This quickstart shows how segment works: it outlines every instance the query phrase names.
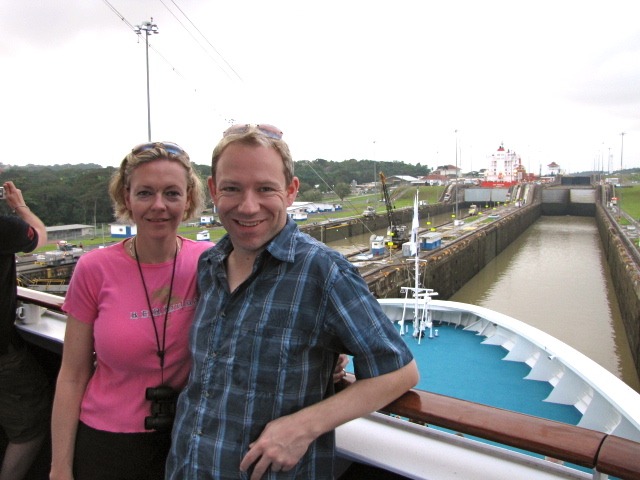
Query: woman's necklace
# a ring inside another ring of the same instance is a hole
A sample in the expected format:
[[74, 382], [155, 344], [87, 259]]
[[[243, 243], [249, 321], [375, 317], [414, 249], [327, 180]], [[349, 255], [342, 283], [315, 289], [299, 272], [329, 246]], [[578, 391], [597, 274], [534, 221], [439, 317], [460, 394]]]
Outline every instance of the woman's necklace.
[[180, 249], [180, 245], [177, 240], [176, 247], [174, 255], [172, 272], [168, 297], [165, 311], [163, 327], [162, 342], [160, 340], [158, 330], [155, 321], [148, 291], [141, 266], [138, 256], [134, 237], [131, 241], [130, 250], [136, 261], [144, 290], [155, 335], [156, 340], [157, 352], [160, 361], [161, 373], [161, 384], [164, 384], [164, 363], [166, 348], [166, 333], [168, 317], [170, 306], [176, 266], [177, 256]]
[[[133, 258], [137, 260], [137, 253], [134, 251], [136, 247], [135, 245], [137, 237], [138, 236], [133, 236], [135, 237], [132, 237], [128, 244], [128, 247], [129, 255]], [[177, 254], [181, 251], [182, 243], [176, 236], [176, 242]]]

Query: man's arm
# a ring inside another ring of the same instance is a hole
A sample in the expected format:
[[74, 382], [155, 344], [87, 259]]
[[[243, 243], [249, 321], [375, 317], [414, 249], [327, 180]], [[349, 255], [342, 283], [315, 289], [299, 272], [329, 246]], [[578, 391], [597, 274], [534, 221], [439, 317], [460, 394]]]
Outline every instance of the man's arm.
[[259, 480], [269, 467], [275, 472], [282, 470], [287, 471], [293, 468], [307, 450], [310, 443], [323, 434], [334, 429], [340, 425], [376, 410], [388, 404], [417, 384], [419, 375], [415, 359], [405, 366], [395, 371], [377, 377], [360, 380], [333, 396], [290, 415], [276, 419], [267, 424], [259, 438], [250, 445], [250, 449], [240, 464], [241, 471], [245, 471], [255, 464], [251, 480]]
[[21, 190], [16, 187], [10, 180], [4, 183], [5, 196], [8, 206], [14, 210], [19, 217], [34, 228], [38, 234], [38, 243], [36, 248], [40, 247], [46, 244], [47, 240], [47, 234], [45, 225], [30, 209], [25, 202]]

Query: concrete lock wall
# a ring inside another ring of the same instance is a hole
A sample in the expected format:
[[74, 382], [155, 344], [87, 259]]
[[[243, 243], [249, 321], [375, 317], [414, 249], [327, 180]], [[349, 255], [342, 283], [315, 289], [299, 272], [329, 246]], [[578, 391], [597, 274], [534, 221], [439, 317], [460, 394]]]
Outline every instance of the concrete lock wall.
[[[448, 299], [540, 217], [540, 204], [537, 203], [521, 209], [514, 214], [494, 222], [441, 249], [436, 250], [433, 254], [421, 257], [427, 263], [421, 262], [421, 276], [425, 284], [439, 293], [438, 298]], [[399, 287], [407, 284], [408, 269], [413, 269], [413, 264], [395, 266], [367, 277], [367, 281], [371, 289], [379, 298], [400, 296]]]
[[560, 188], [547, 188], [542, 190], [542, 215], [562, 215], [585, 216], [595, 216], [595, 211], [596, 191], [592, 188], [573, 188], [564, 187]]
[[507, 196], [510, 190], [509, 188], [468, 188], [464, 190], [464, 200], [467, 202], [481, 204], [492, 202], [499, 202], [503, 203], [507, 201]]
[[598, 204], [596, 212], [596, 219], [604, 252], [610, 269], [614, 288], [617, 296], [623, 322], [635, 364], [636, 370], [640, 375], [640, 275], [634, 260], [629, 254], [620, 237], [618, 232], [604, 211], [602, 205]]

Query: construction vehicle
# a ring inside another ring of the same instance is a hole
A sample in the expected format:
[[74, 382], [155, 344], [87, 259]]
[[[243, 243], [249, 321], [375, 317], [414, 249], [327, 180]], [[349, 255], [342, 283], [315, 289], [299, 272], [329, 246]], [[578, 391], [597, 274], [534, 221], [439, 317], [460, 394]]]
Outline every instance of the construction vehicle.
[[362, 215], [365, 217], [374, 217], [376, 216], [376, 212], [373, 206], [367, 206]]
[[394, 212], [386, 182], [386, 178], [383, 172], [379, 172], [382, 187], [382, 191], [387, 212], [388, 224], [387, 234], [385, 238], [385, 244], [390, 250], [399, 249], [409, 240], [406, 226], [398, 224], [395, 219]]
[[62, 265], [75, 263], [80, 256], [84, 253], [84, 250], [73, 244], [71, 244], [64, 240], [60, 240], [56, 243], [57, 249], [44, 252], [44, 254], [37, 255], [36, 260], [37, 263], [50, 266]]
[[84, 253], [84, 249], [79, 247], [75, 244], [71, 244], [64, 240], [59, 240], [57, 243], [57, 247], [58, 251], [63, 252], [63, 256], [70, 256], [77, 259]]

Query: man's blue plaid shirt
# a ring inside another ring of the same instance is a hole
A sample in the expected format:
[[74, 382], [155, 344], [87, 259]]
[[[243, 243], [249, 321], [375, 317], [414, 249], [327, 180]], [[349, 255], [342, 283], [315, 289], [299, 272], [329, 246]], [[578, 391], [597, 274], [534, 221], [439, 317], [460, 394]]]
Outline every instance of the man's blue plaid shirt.
[[[178, 480], [249, 478], [238, 470], [240, 461], [247, 452], [249, 443], [257, 439], [268, 422], [316, 403], [333, 393], [332, 373], [338, 353], [352, 354], [356, 377], [360, 379], [377, 376], [397, 370], [412, 361], [412, 355], [390, 321], [384, 314], [356, 268], [339, 254], [299, 231], [295, 223], [291, 219], [257, 259], [251, 276], [232, 294], [228, 289], [224, 261], [233, 248], [227, 236], [199, 259], [198, 282], [201, 296], [191, 333], [192, 369], [188, 384], [180, 396], [173, 434], [173, 445], [167, 464], [167, 479]], [[335, 435], [331, 431], [312, 443], [296, 468], [288, 472], [267, 472], [266, 479], [332, 479]]]

